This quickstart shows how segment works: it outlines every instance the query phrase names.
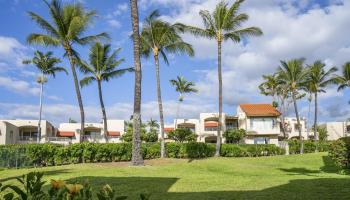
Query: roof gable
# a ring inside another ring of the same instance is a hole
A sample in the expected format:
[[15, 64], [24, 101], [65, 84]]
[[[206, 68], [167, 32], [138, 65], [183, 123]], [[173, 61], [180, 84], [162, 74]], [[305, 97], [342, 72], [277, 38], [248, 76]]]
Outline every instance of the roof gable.
[[262, 117], [266, 116], [271, 117], [271, 116], [276, 117], [281, 115], [281, 113], [275, 108], [270, 104], [241, 104], [239, 105], [243, 112], [249, 117], [255, 117], [253, 116], [259, 117], [257, 116]]

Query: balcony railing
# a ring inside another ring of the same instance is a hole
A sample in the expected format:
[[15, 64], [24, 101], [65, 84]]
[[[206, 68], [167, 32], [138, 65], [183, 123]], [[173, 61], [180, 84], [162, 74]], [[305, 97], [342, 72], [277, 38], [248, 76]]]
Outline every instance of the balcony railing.
[[22, 141], [36, 141], [37, 139], [37, 137], [35, 136], [20, 136], [19, 140]]
[[73, 140], [71, 138], [67, 137], [48, 137], [47, 140], [49, 142], [70, 142]]

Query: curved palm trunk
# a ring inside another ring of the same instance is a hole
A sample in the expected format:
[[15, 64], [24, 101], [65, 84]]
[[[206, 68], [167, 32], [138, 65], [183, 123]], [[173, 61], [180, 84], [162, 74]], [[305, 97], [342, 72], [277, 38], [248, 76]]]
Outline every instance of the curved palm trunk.
[[284, 106], [285, 108], [284, 100], [281, 100], [281, 108], [280, 106], [281, 110], [281, 116], [280, 114], [281, 123], [281, 127], [283, 135], [283, 139], [288, 139], [286, 133], [285, 124], [284, 112], [285, 113], [284, 109], [285, 111]]
[[164, 158], [165, 156], [165, 149], [164, 132], [164, 123], [163, 108], [161, 95], [160, 78], [159, 60], [158, 56], [156, 53], [154, 56], [156, 68], [156, 72], [157, 90], [157, 94], [159, 110], [160, 119], [160, 123], [161, 145], [161, 158]]
[[300, 154], [303, 154], [304, 150], [304, 146], [301, 130], [301, 126], [299, 116], [297, 105], [296, 99], [296, 95], [294, 91], [292, 95], [294, 106], [295, 112], [297, 120], [298, 129], [300, 142], [301, 146], [300, 147]]
[[315, 152], [318, 152], [317, 143], [318, 138], [317, 131], [317, 123], [318, 107], [318, 96], [316, 91], [315, 94], [315, 109], [314, 124], [314, 139], [315, 145], [316, 147]]
[[307, 139], [309, 139], [309, 126], [310, 120], [311, 106], [311, 101], [309, 101], [308, 112], [307, 125], [306, 129], [307, 127], [306, 131], [307, 129]]
[[101, 81], [97, 81], [98, 85], [99, 98], [102, 112], [103, 117], [104, 131], [104, 136], [107, 143], [108, 141], [108, 135], [107, 118], [105, 108], [103, 100], [102, 93]]
[[221, 141], [221, 137], [222, 123], [221, 125], [222, 119], [222, 77], [221, 60], [221, 56], [222, 44], [219, 40], [218, 43], [218, 74], [219, 92], [219, 110], [218, 125], [217, 136], [216, 149], [215, 156], [220, 156]]
[[[44, 84], [42, 79], [41, 83], [40, 94], [40, 101], [39, 105], [40, 103], [39, 114], [38, 129], [37, 139], [37, 143], [40, 143], [41, 139], [41, 126], [42, 112], [43, 96], [43, 86]], [[42, 76], [43, 77], [44, 77], [43, 73]]]
[[84, 134], [85, 117], [83, 104], [80, 89], [79, 84], [75, 67], [75, 61], [73, 55], [73, 54], [70, 48], [66, 49], [70, 63], [70, 65], [74, 81], [75, 89], [78, 102], [80, 111], [81, 122], [80, 137], [80, 142], [82, 141], [82, 137]]
[[133, 34], [133, 46], [135, 74], [134, 98], [133, 126], [132, 155], [132, 159], [131, 164], [135, 166], [139, 165], [143, 165], [144, 163], [143, 159], [141, 155], [141, 140], [140, 136], [141, 128], [141, 85], [142, 75], [140, 57], [140, 47], [139, 24], [139, 20], [138, 13], [137, 0], [130, 0], [131, 14]]

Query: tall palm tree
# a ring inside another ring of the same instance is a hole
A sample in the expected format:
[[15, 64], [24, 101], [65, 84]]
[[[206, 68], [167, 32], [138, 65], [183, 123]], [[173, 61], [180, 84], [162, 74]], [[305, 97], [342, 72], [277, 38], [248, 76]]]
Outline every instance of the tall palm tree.
[[[311, 91], [314, 95], [315, 110], [314, 117], [314, 123], [313, 127], [314, 131], [314, 141], [317, 142], [317, 128], [318, 106], [318, 93], [322, 93], [320, 92], [326, 93], [325, 88], [331, 84], [337, 83], [336, 82], [336, 78], [334, 73], [337, 71], [337, 67], [331, 67], [331, 68], [327, 70], [325, 69], [326, 65], [326, 64], [319, 60], [313, 63], [313, 64], [309, 66], [309, 78], [308, 83]], [[317, 144], [316, 146], [316, 152], [317, 150]]]
[[175, 85], [175, 90], [179, 93], [178, 104], [176, 113], [175, 124], [175, 128], [176, 128], [178, 116], [179, 115], [180, 105], [183, 101], [184, 99], [184, 94], [193, 92], [195, 93], [199, 91], [195, 88], [195, 84], [193, 82], [189, 81], [188, 81], [182, 76], [177, 76], [177, 79], [174, 79], [170, 80], [171, 83], [174, 87]]
[[279, 78], [282, 84], [285, 84], [288, 88], [291, 93], [292, 98], [294, 106], [295, 114], [297, 119], [297, 123], [299, 134], [300, 143], [301, 143], [300, 149], [300, 153], [303, 154], [304, 148], [303, 140], [301, 131], [301, 127], [298, 109], [297, 104], [297, 100], [302, 97], [297, 96], [299, 95], [299, 91], [305, 88], [306, 82], [307, 82], [308, 70], [305, 69], [304, 64], [304, 59], [293, 59], [291, 60], [285, 61], [281, 61], [281, 65], [278, 69]]
[[160, 16], [157, 10], [155, 10], [146, 18], [142, 28], [141, 37], [141, 52], [143, 56], [148, 57], [153, 53], [154, 60], [156, 69], [157, 91], [158, 104], [159, 108], [160, 122], [161, 144], [161, 158], [164, 158], [165, 155], [164, 126], [163, 107], [162, 102], [160, 80], [160, 74], [159, 53], [166, 64], [169, 64], [167, 57], [167, 53], [183, 53], [191, 56], [195, 55], [191, 45], [183, 41], [180, 35], [179, 35], [177, 27], [166, 22], [162, 21], [158, 18]]
[[35, 51], [34, 53], [34, 57], [32, 59], [23, 61], [24, 64], [33, 64], [39, 70], [41, 74], [38, 78], [37, 81], [40, 85], [40, 100], [39, 115], [38, 128], [37, 143], [39, 143], [41, 139], [41, 121], [42, 117], [43, 97], [43, 93], [44, 85], [47, 81], [47, 77], [45, 76], [51, 76], [55, 78], [56, 73], [59, 72], [64, 72], [68, 74], [65, 68], [57, 66], [61, 61], [61, 60], [55, 57], [53, 57], [53, 53], [51, 52], [44, 53], [39, 51]]
[[33, 44], [41, 44], [39, 45], [62, 47], [65, 52], [65, 56], [68, 57], [74, 81], [75, 89], [80, 111], [81, 120], [80, 141], [84, 132], [84, 126], [85, 118], [83, 104], [81, 95], [75, 66], [78, 58], [78, 54], [74, 49], [76, 44], [81, 45], [85, 45], [99, 39], [106, 39], [110, 37], [105, 33], [101, 33], [96, 35], [84, 36], [82, 35], [84, 34], [96, 15], [96, 11], [87, 11], [82, 4], [78, 3], [62, 5], [58, 0], [52, 0], [50, 3], [44, 0], [49, 9], [49, 14], [51, 21], [47, 20], [33, 12], [29, 12], [31, 19], [37, 23], [37, 25], [47, 34], [37, 33], [32, 33], [27, 38], [28, 43]]
[[273, 100], [273, 102], [277, 102], [276, 99], [278, 94], [279, 84], [278, 80], [279, 81], [277, 77], [278, 76], [275, 72], [275, 74], [267, 75], [262, 75], [264, 82], [259, 85], [260, 93], [266, 96], [272, 96]]
[[128, 68], [120, 69], [118, 68], [121, 63], [124, 62], [124, 59], [117, 59], [117, 55], [121, 49], [120, 48], [111, 53], [111, 44], [104, 45], [98, 42], [91, 46], [90, 51], [89, 59], [89, 63], [80, 60], [78, 64], [82, 72], [88, 76], [83, 78], [80, 82], [81, 87], [88, 85], [95, 81], [97, 82], [100, 104], [102, 112], [103, 119], [104, 125], [104, 135], [107, 142], [108, 140], [108, 135], [107, 118], [104, 104], [102, 94], [102, 82], [104, 81], [108, 82], [110, 79], [119, 77], [123, 75], [124, 73], [133, 71], [133, 68]]
[[238, 13], [239, 8], [244, 1], [245, 0], [237, 0], [230, 6], [224, 1], [219, 2], [212, 14], [208, 10], [203, 10], [199, 13], [203, 20], [204, 28], [195, 27], [191, 26], [187, 26], [180, 24], [178, 26], [183, 28], [184, 31], [188, 31], [196, 36], [198, 36], [216, 40], [217, 44], [218, 54], [218, 69], [219, 97], [219, 122], [217, 134], [216, 152], [215, 155], [220, 156], [221, 139], [222, 123], [221, 125], [222, 117], [222, 72], [221, 61], [222, 43], [225, 41], [230, 40], [234, 42], [240, 42], [243, 37], [252, 36], [258, 36], [262, 35], [262, 31], [256, 27], [241, 28], [242, 24], [248, 20], [249, 16], [244, 13]]
[[131, 164], [135, 166], [139, 165], [143, 165], [144, 163], [141, 153], [141, 86], [142, 76], [140, 56], [140, 43], [139, 26], [139, 22], [138, 9], [137, 0], [130, 0], [131, 16], [132, 27], [133, 33], [132, 38], [133, 36], [133, 49], [134, 59], [135, 75], [134, 98], [134, 109], [132, 117], [133, 121], [133, 131], [132, 160]]
[[350, 88], [350, 62], [348, 62], [344, 64], [342, 68], [342, 75], [338, 75], [336, 79], [337, 81], [338, 86], [339, 84], [338, 88], [338, 91], [340, 91], [346, 88]]

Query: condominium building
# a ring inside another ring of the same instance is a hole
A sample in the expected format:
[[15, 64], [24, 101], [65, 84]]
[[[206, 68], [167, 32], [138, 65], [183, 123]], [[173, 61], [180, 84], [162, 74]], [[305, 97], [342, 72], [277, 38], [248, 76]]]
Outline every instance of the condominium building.
[[346, 122], [328, 122], [324, 125], [326, 125], [327, 135], [327, 140], [336, 140], [342, 137], [345, 137], [350, 136], [350, 122], [348, 121], [344, 121]]

